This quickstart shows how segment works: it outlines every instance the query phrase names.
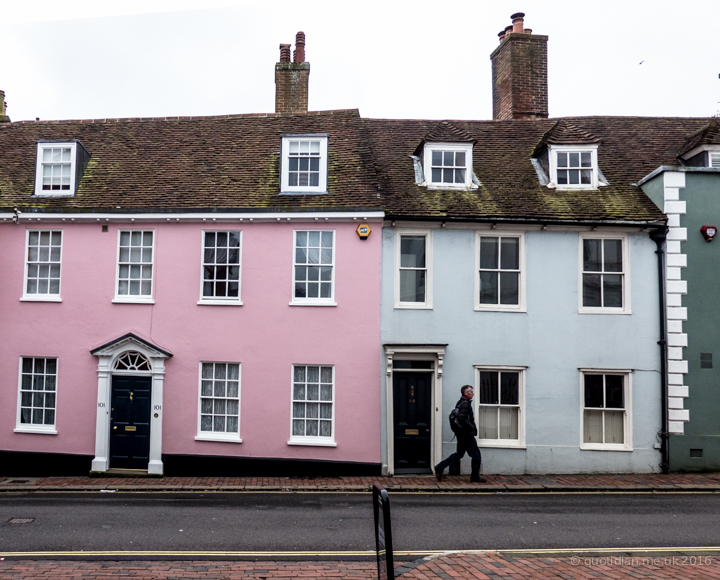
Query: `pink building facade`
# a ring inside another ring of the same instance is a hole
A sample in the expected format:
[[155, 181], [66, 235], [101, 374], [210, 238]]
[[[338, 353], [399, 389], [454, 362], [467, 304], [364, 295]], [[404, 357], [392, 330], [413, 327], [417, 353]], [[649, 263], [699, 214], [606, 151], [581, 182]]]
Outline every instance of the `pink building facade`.
[[0, 244], [3, 273], [0, 279], [0, 470], [6, 474], [105, 472], [132, 468], [153, 474], [380, 473], [380, 265], [383, 216], [368, 147], [357, 110], [336, 112], [172, 119], [0, 123]]

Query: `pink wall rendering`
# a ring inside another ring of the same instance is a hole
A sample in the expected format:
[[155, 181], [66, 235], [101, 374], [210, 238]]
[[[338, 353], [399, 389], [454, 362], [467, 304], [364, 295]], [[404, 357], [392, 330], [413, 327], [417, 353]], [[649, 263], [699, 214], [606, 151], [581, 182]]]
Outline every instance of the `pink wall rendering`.
[[[380, 268], [381, 222], [371, 223], [374, 231], [365, 242], [356, 235], [357, 221], [260, 223], [111, 223], [104, 233], [100, 223], [0, 224], [3, 269], [0, 284], [0, 450], [94, 455], [99, 360], [89, 351], [130, 332], [174, 354], [165, 364], [162, 452], [166, 454], [212, 455], [364, 462], [380, 462]], [[334, 413], [335, 447], [290, 445], [292, 365], [333, 365], [335, 370]], [[240, 362], [240, 443], [198, 441], [199, 369], [201, 362]], [[335, 230], [335, 306], [291, 306], [294, 241], [294, 230]], [[20, 357], [58, 357], [56, 435], [15, 433], [17, 419], [19, 362]], [[204, 230], [242, 230], [241, 305], [200, 305], [202, 240]], [[118, 246], [118, 230], [154, 230], [155, 240], [153, 304], [114, 303]], [[26, 230], [63, 230], [62, 253], [61, 302], [22, 302]]]

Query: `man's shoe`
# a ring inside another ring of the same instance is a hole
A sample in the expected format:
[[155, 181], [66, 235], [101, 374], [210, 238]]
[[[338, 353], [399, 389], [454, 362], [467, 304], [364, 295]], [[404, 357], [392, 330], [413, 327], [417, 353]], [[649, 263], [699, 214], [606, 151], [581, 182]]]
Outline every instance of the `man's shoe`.
[[486, 478], [482, 477], [477, 477], [479, 478], [471, 478], [470, 481], [472, 483], [484, 483], [487, 481]]
[[435, 475], [438, 481], [438, 482], [442, 482], [443, 472], [437, 468], [439, 467], [437, 466], [436, 465], [433, 469]]

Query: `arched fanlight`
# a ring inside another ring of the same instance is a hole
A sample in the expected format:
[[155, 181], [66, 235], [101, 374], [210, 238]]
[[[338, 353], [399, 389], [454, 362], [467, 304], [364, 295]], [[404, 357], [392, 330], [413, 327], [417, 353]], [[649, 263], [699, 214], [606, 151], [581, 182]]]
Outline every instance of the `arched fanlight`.
[[151, 367], [149, 361], [141, 353], [133, 351], [129, 351], [120, 356], [116, 361], [114, 366], [114, 370], [143, 371], [150, 371]]

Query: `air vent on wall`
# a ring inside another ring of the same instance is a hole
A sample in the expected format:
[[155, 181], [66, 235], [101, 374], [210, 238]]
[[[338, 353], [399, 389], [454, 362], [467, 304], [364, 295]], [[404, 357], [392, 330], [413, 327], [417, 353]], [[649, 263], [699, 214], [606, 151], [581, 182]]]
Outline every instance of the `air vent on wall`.
[[703, 449], [690, 449], [690, 457], [693, 458], [702, 458], [703, 456]]

